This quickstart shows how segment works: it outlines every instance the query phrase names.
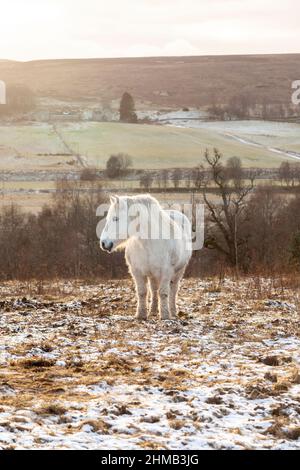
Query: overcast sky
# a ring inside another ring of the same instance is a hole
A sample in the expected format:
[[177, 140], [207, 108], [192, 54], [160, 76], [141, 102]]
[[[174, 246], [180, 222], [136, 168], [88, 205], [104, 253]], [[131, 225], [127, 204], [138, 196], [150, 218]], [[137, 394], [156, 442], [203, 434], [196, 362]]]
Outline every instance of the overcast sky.
[[126, 57], [149, 56], [268, 53], [285, 53], [300, 52], [300, 0], [294, 0], [57, 0], [0, 0], [0, 59], [26, 60], [56, 58], [108, 57]]

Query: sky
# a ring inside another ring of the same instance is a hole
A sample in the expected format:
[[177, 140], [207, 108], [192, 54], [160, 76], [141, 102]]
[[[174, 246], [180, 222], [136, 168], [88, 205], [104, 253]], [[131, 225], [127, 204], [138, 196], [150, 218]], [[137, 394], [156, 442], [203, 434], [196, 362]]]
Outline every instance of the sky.
[[300, 53], [300, 0], [58, 0], [0, 0], [0, 59], [23, 60], [73, 58], [130, 57], [157, 56], [244, 54], [269, 53]]

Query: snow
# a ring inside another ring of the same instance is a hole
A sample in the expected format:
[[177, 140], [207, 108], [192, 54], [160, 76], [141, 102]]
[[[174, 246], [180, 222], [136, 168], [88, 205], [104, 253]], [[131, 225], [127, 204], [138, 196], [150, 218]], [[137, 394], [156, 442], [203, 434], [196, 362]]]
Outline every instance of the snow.
[[192, 127], [197, 126], [197, 121], [205, 119], [209, 116], [205, 111], [198, 109], [194, 108], [190, 108], [187, 110], [173, 110], [162, 112], [164, 111], [156, 111], [150, 110], [142, 111], [138, 111], [138, 118], [142, 119], [146, 118], [154, 122], [164, 124], [171, 124], [175, 125], [179, 127], [183, 126], [186, 127]]
[[201, 118], [201, 113], [197, 118], [197, 113], [191, 111], [187, 113], [181, 112], [170, 113], [162, 116], [170, 116], [165, 118], [157, 117], [157, 121], [169, 125], [176, 127], [200, 129], [204, 129], [215, 132], [223, 136], [236, 141], [244, 145], [264, 149], [272, 153], [278, 154], [296, 160], [300, 161], [300, 152], [294, 150], [275, 147], [266, 143], [280, 139], [280, 145], [289, 147], [294, 141], [298, 150], [299, 146], [299, 132], [300, 128], [299, 123], [269, 122], [260, 120], [226, 121], [208, 121]]
[[[153, 318], [148, 322], [139, 322], [133, 319], [135, 304], [132, 284], [126, 280], [99, 286], [74, 286], [67, 298], [52, 300], [51, 310], [47, 300], [36, 295], [35, 302], [15, 302], [12, 286], [1, 286], [5, 307], [0, 313], [0, 448], [31, 449], [230, 449], [300, 449], [300, 440], [290, 438], [287, 431], [300, 426], [300, 386], [297, 377], [300, 358], [299, 315], [299, 292], [272, 288], [267, 280], [261, 280], [260, 298], [248, 279], [238, 282], [228, 279], [214, 292], [214, 281], [185, 280], [180, 293], [180, 317], [177, 321], [161, 322]], [[269, 355], [279, 357], [277, 366], [267, 365], [261, 360]], [[276, 422], [282, 431], [276, 436], [270, 429]], [[130, 307], [124, 310], [121, 302], [116, 300], [120, 295]], [[40, 367], [29, 363], [41, 359]], [[267, 295], [261, 294], [263, 284]], [[25, 309], [28, 315], [19, 315]]]

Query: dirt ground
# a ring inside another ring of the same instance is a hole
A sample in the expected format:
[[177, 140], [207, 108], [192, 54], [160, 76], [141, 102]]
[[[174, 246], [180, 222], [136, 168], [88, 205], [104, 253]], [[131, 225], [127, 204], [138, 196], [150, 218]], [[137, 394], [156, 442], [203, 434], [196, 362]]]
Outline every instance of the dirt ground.
[[299, 291], [295, 286], [285, 288], [280, 281], [246, 279], [236, 282], [227, 278], [223, 283], [213, 280], [185, 280], [179, 293], [179, 320], [163, 322], [153, 319], [145, 323], [134, 320], [135, 298], [131, 281], [111, 281], [94, 284], [78, 282], [36, 283], [4, 283], [0, 288], [0, 448], [7, 449], [300, 449], [300, 362]]

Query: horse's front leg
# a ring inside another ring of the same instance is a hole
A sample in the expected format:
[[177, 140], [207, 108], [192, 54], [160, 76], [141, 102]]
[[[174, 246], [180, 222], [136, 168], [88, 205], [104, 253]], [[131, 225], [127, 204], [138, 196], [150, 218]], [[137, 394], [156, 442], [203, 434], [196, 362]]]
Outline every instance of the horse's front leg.
[[157, 315], [158, 311], [158, 283], [155, 278], [151, 277], [150, 279], [151, 295], [151, 304], [150, 315], [154, 317]]
[[184, 273], [184, 269], [178, 273], [171, 279], [170, 288], [169, 305], [170, 311], [170, 315], [172, 319], [176, 319], [177, 317], [177, 296], [180, 282]]
[[147, 278], [139, 273], [134, 273], [134, 277], [136, 286], [136, 290], [138, 299], [137, 311], [136, 318], [139, 320], [146, 320], [147, 318]]
[[159, 289], [158, 294], [159, 292], [159, 307], [160, 319], [162, 320], [166, 320], [170, 319], [169, 303], [170, 285], [170, 279], [163, 279], [160, 283]]

